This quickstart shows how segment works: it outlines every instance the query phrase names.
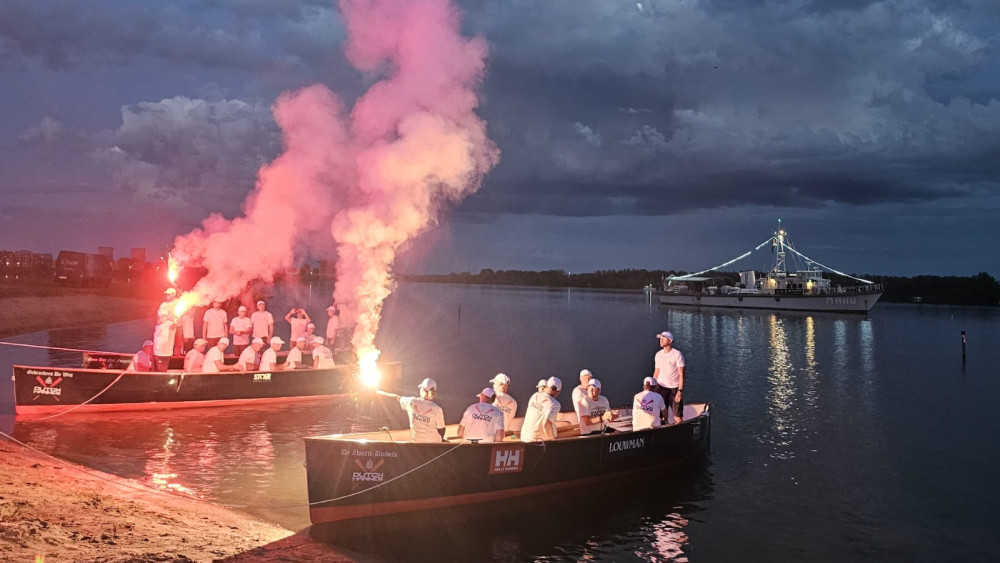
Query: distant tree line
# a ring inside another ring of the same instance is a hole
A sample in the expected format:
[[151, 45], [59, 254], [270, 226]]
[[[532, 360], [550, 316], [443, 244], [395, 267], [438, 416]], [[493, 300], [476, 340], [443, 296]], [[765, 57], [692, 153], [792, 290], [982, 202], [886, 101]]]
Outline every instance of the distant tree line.
[[[444, 283], [583, 288], [626, 290], [640, 290], [649, 284], [661, 290], [663, 280], [670, 275], [685, 275], [685, 271], [632, 269], [618, 270], [602, 270], [590, 273], [571, 273], [561, 270], [532, 271], [483, 269], [478, 273], [463, 272], [459, 273], [419, 275], [399, 275], [401, 281]], [[972, 276], [926, 276], [904, 277], [867, 275], [863, 277], [882, 284], [884, 292], [882, 302], [919, 302], [931, 304], [990, 306], [1000, 305], [1000, 283], [987, 273], [983, 272]], [[720, 278], [719, 282], [727, 280], [736, 285], [739, 273], [731, 272], [718, 272], [710, 275]], [[856, 285], [857, 281], [833, 274], [830, 280], [835, 285]]]

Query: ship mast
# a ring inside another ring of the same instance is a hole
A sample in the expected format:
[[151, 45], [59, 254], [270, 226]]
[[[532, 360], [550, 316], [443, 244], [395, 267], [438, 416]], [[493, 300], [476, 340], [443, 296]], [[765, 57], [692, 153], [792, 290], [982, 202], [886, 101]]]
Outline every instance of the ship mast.
[[776, 261], [771, 273], [780, 274], [785, 274], [785, 232], [781, 225], [781, 220], [778, 218], [778, 228], [774, 235], [773, 244], [776, 249]]

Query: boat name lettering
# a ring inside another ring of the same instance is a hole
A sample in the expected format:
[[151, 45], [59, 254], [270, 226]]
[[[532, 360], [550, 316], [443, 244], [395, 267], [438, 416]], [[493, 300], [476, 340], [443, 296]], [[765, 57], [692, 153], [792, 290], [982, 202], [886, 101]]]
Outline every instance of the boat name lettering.
[[857, 297], [827, 297], [825, 301], [829, 304], [842, 305], [853, 305], [857, 303]]
[[26, 374], [30, 376], [51, 377], [71, 378], [74, 376], [72, 372], [41, 370], [28, 369], [30, 370], [26, 370]]
[[271, 379], [271, 373], [255, 373], [254, 376], [253, 381], [257, 382], [258, 381], [270, 381]]
[[33, 390], [35, 395], [50, 395], [57, 396], [61, 395], [61, 388], [51, 387], [47, 387], [35, 386]]
[[640, 438], [636, 438], [611, 442], [608, 445], [608, 452], [617, 452], [641, 448], [645, 446], [646, 438], [642, 437]]
[[493, 446], [491, 453], [491, 466], [488, 474], [514, 473], [522, 471], [524, 462], [524, 446], [518, 445], [516, 446]]
[[354, 449], [342, 448], [341, 451], [341, 455], [352, 455], [356, 457], [370, 457], [393, 458], [398, 458], [398, 451], [387, 451], [375, 450], [371, 451]]

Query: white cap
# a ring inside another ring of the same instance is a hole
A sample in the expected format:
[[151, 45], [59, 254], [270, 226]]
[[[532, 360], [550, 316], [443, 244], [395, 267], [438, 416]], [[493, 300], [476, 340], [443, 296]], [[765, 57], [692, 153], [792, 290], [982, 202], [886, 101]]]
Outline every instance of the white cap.
[[586, 377], [593, 377], [593, 376], [589, 369], [582, 369], [579, 374], [581, 378]]
[[658, 384], [654, 378], [650, 377], [645, 377], [643, 381], [643, 386], [648, 385], [651, 387], [657, 386]]
[[336, 309], [336, 307], [331, 305], [332, 306], [327, 307], [326, 311], [335, 311]]
[[261, 300], [260, 300], [255, 304], [260, 305], [264, 305], [266, 304], [265, 301]]
[[550, 377], [546, 382], [546, 387], [553, 388], [557, 390], [561, 390], [562, 386], [561, 380], [557, 377]]
[[539, 389], [545, 388], [547, 386], [547, 382], [546, 379], [540, 379], [537, 384], [536, 387]]
[[241, 306], [238, 307], [238, 312], [240, 311], [244, 311], [244, 312], [248, 310], [246, 306], [241, 305]]
[[431, 390], [436, 390], [436, 382], [430, 378], [426, 378], [418, 385], [418, 389]]
[[484, 396], [489, 398], [494, 397], [495, 397], [495, 393], [493, 389], [491, 388], [484, 388], [481, 392], [476, 395], [477, 397], [480, 396]]
[[170, 287], [164, 290], [164, 294], [172, 295], [176, 294], [176, 289], [172, 287]]
[[227, 337], [223, 337], [219, 339], [219, 343], [222, 344], [228, 345], [230, 342], [230, 341]]
[[270, 339], [270, 343], [273, 344], [284, 344], [284, 341], [279, 337], [275, 336]]
[[146, 340], [142, 345], [142, 347], [153, 346], [153, 342], [150, 340]]
[[260, 337], [255, 337], [252, 341], [251, 343], [254, 344], [264, 344], [264, 340]]
[[307, 342], [307, 338], [304, 336], [300, 336], [296, 338], [296, 342], [303, 342], [303, 343]]
[[199, 338], [194, 341], [193, 346], [197, 347], [201, 345], [207, 345], [207, 340], [206, 340], [202, 338]]
[[507, 375], [502, 373], [498, 373], [497, 375], [493, 377], [490, 381], [492, 383], [510, 384], [510, 379]]
[[316, 336], [312, 341], [313, 345], [320, 345], [324, 344], [324, 339], [321, 337]]
[[315, 329], [316, 327], [317, 326], [313, 323], [308, 323], [307, 326], [307, 328], [311, 328]]
[[664, 338], [672, 341], [675, 339], [674, 338], [671, 332], [667, 331], [664, 331], [658, 334], [657, 333], [657, 338]]
[[594, 378], [593, 378], [588, 382], [588, 387], [594, 387], [598, 389], [602, 389], [601, 383], [598, 379]]

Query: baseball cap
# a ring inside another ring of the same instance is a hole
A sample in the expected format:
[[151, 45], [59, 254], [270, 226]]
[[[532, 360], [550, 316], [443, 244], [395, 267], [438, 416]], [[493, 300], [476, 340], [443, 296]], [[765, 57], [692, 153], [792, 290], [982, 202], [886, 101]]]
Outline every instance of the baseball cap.
[[335, 311], [336, 309], [336, 307], [334, 306], [330, 306], [325, 310], [330, 311]]
[[493, 377], [490, 381], [492, 383], [510, 384], [510, 379], [507, 375], [502, 373], [498, 373], [497, 375]]
[[302, 336], [300, 336], [296, 338], [296, 342], [307, 342], [307, 341], [306, 337]]
[[602, 388], [601, 383], [598, 379], [594, 378], [593, 378], [588, 382], [588, 387], [597, 387], [595, 388], [600, 389]]
[[431, 390], [436, 390], [436, 382], [430, 378], [426, 378], [418, 385], [418, 389]]
[[324, 343], [324, 339], [321, 337], [315, 337], [312, 342], [315, 345], [321, 345]]
[[259, 305], [263, 305], [266, 304], [265, 301], [261, 300], [260, 300], [255, 304]]
[[207, 340], [206, 340], [202, 338], [199, 338], [194, 341], [193, 345], [196, 347], [202, 345], [207, 345]]
[[230, 340], [226, 337], [222, 337], [221, 339], [220, 337], [219, 343], [223, 343], [228, 345], [230, 342]]
[[658, 334], [657, 333], [657, 338], [665, 338], [672, 341], [674, 340], [674, 338], [671, 332], [667, 331], [664, 331]]
[[264, 340], [262, 338], [258, 337], [257, 337], [252, 340], [252, 344], [264, 344]]
[[317, 326], [313, 323], [308, 323], [307, 326], [307, 328], [311, 328], [315, 329], [316, 327]]
[[166, 294], [171, 295], [176, 294], [176, 289], [172, 287], [171, 287], [164, 290], [164, 294]]
[[284, 341], [279, 337], [275, 336], [270, 339], [270, 343], [273, 344], [277, 343], [278, 344], [284, 344]]
[[643, 386], [648, 385], [651, 387], [657, 386], [658, 384], [654, 378], [650, 377], [645, 377], [643, 381]]
[[536, 386], [538, 389], [542, 389], [546, 387], [547, 383], [546, 379], [540, 379], [537, 384]]
[[546, 387], [555, 388], [557, 391], [562, 389], [562, 381], [557, 377], [550, 377], [546, 382]]
[[241, 311], [247, 311], [247, 307], [242, 305], [238, 307], [238, 312]]
[[147, 340], [143, 343], [142, 347], [151, 346], [149, 347], [153, 346], [153, 342], [151, 340]]
[[589, 369], [584, 369], [580, 371], [580, 377], [594, 377]]
[[493, 389], [491, 388], [484, 388], [481, 392], [476, 395], [476, 396], [495, 397], [495, 393]]

